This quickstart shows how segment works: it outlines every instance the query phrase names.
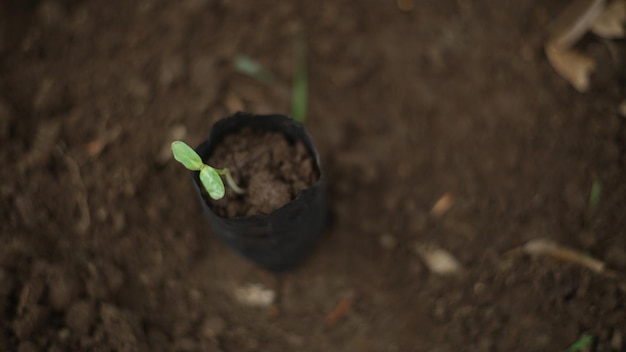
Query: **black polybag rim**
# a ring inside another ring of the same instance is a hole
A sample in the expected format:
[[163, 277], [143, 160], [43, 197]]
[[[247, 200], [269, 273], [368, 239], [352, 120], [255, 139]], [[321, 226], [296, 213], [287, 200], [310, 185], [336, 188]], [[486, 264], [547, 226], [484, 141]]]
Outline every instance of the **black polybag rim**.
[[[288, 207], [294, 203], [299, 201], [309, 193], [315, 192], [315, 190], [325, 186], [325, 181], [324, 173], [320, 162], [319, 155], [311, 138], [303, 124], [286, 115], [278, 114], [254, 114], [242, 112], [237, 112], [218, 121], [213, 125], [206, 140], [197, 146], [195, 149], [205, 162], [211, 155], [202, 156], [201, 152], [203, 147], [209, 147], [213, 140], [216, 146], [226, 136], [236, 132], [247, 126], [240, 126], [236, 128], [227, 129], [224, 134], [220, 129], [225, 125], [238, 122], [235, 120], [241, 120], [248, 122], [247, 120], [260, 119], [275, 119], [292, 126], [302, 137], [297, 139], [302, 141], [313, 158], [319, 176], [316, 182], [310, 187], [300, 192], [294, 199], [278, 208], [267, 214], [256, 214], [247, 216], [227, 217], [220, 216], [212, 208], [209, 201], [203, 196], [202, 188], [197, 171], [191, 171], [193, 182], [200, 198], [202, 202], [211, 213], [218, 218], [226, 222], [248, 220], [253, 221], [266, 219], [278, 213], [283, 209]], [[284, 131], [277, 129], [268, 129], [271, 130], [285, 134]]]

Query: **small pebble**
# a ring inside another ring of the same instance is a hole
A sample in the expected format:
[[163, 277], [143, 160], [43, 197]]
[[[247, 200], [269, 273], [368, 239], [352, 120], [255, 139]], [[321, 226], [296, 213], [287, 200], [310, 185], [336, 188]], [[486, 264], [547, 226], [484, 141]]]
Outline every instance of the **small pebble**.
[[274, 291], [270, 289], [265, 288], [262, 284], [247, 284], [247, 285], [236, 288], [234, 292], [234, 296], [238, 302], [244, 305], [258, 307], [267, 307], [271, 305], [274, 301], [276, 296]]
[[416, 247], [416, 251], [420, 256], [430, 271], [435, 274], [445, 276], [457, 273], [461, 268], [461, 266], [457, 259], [450, 253], [448, 251], [431, 246], [426, 246], [418, 244]]

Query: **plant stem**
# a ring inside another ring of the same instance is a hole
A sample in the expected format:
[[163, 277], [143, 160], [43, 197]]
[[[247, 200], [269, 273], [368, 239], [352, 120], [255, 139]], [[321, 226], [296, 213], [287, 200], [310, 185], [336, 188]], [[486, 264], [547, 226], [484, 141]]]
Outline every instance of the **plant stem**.
[[240, 194], [244, 194], [245, 190], [239, 187], [235, 182], [228, 168], [225, 168], [221, 169], [215, 169], [216, 172], [220, 175], [226, 176], [225, 177], [227, 182], [230, 188], [232, 188], [235, 193]]

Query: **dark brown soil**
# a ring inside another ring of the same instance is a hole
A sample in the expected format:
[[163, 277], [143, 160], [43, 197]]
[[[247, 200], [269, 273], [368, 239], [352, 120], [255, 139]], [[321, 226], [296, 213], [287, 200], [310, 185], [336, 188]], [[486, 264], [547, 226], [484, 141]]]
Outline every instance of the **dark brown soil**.
[[[588, 34], [576, 48], [597, 62], [588, 93], [580, 94], [553, 71], [542, 51], [548, 25], [571, 1], [351, 0], [289, 1], [163, 0], [7, 0], [0, 3], [0, 351], [433, 351], [562, 351], [585, 335], [594, 336], [589, 352], [626, 350], [626, 285], [622, 276], [610, 277], [569, 262], [511, 254], [511, 250], [537, 238], [548, 239], [596, 258], [623, 275], [626, 270], [626, 121], [617, 111], [626, 96], [626, 46], [623, 40], [601, 40]], [[334, 223], [301, 268], [278, 276], [257, 268], [216, 240], [202, 214], [186, 171], [170, 158], [170, 141], [180, 139], [199, 145], [215, 121], [238, 110], [260, 113], [289, 112], [294, 32], [307, 33], [311, 105], [305, 125], [315, 141], [329, 187]], [[453, 275], [432, 273], [417, 248], [437, 247], [453, 256], [462, 268]], [[268, 86], [233, 70], [232, 62], [240, 53], [252, 57], [274, 73], [277, 83]], [[436, 216], [430, 210], [444, 194], [455, 195], [449, 211]], [[596, 209], [589, 205], [590, 188], [599, 181], [603, 189]], [[252, 287], [256, 302], [240, 294]]]
[[268, 214], [293, 200], [304, 190], [315, 184], [319, 177], [319, 171], [315, 166], [314, 159], [302, 142], [290, 143], [282, 133], [256, 130], [245, 128], [239, 132], [226, 136], [216, 148], [209, 158], [209, 165], [218, 168], [228, 168], [237, 184], [246, 190], [246, 194], [238, 195], [228, 187], [225, 197], [216, 201], [205, 195], [212, 205], [214, 212], [223, 217], [237, 217], [261, 214]]

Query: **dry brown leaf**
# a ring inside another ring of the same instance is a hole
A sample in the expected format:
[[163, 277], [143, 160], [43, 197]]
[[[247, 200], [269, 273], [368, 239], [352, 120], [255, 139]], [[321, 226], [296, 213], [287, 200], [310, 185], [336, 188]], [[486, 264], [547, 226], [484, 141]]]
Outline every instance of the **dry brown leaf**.
[[562, 261], [574, 263], [581, 265], [595, 272], [601, 273], [605, 271], [605, 263], [599, 260], [587, 256], [577, 251], [560, 245], [552, 241], [545, 239], [536, 239], [530, 241], [523, 246], [524, 252], [531, 255], [539, 255], [548, 256]]
[[591, 28], [591, 31], [598, 36], [608, 39], [624, 38], [626, 35], [626, 31], [624, 27], [626, 23], [626, 0], [615, 0], [609, 4], [602, 14], [596, 19]]
[[558, 47], [550, 45], [546, 45], [545, 50], [548, 60], [557, 73], [572, 84], [572, 86], [580, 92], [584, 92], [588, 90], [589, 86], [589, 77], [596, 67], [595, 61], [589, 57], [573, 50]]
[[605, 6], [605, 0], [575, 0], [554, 20], [551, 22], [549, 30], [550, 34], [546, 45], [561, 48], [571, 48], [589, 29], [595, 21], [598, 16], [603, 13]]
[[342, 318], [349, 310], [351, 306], [351, 299], [342, 299], [336, 307], [332, 312], [328, 314], [326, 318], [326, 322], [330, 324], [334, 324]]
[[454, 194], [450, 193], [452, 192], [447, 192], [435, 203], [431, 210], [431, 214], [435, 216], [440, 216], [447, 212], [454, 205], [455, 199]]

